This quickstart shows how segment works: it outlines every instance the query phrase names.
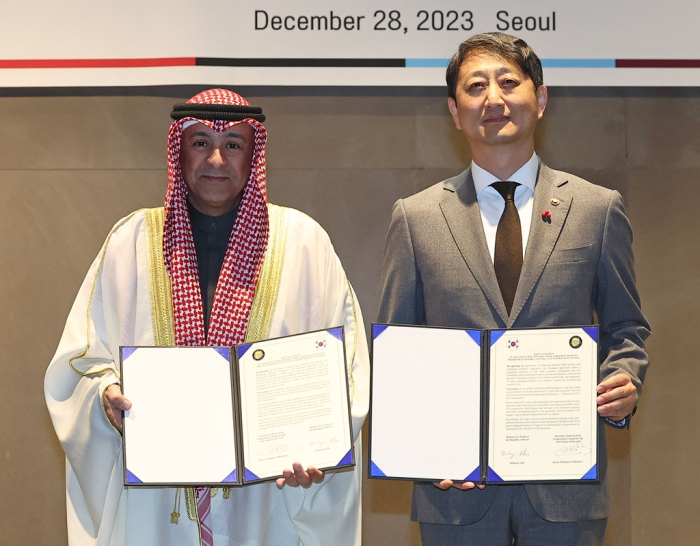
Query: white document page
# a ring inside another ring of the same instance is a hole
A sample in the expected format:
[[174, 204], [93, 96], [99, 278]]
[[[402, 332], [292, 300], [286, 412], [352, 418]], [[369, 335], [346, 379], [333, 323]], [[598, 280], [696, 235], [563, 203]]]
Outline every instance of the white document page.
[[231, 375], [231, 368], [228, 358], [228, 349], [217, 349], [209, 347], [141, 347], [136, 349], [122, 361], [122, 378], [124, 394], [133, 404], [132, 409], [124, 413], [124, 450], [126, 469], [145, 484], [201, 484], [220, 483], [236, 469], [236, 446], [234, 432]]
[[583, 328], [512, 330], [505, 332], [490, 348], [490, 380], [489, 466], [503, 481], [556, 480], [580, 480], [596, 464], [597, 422], [596, 390], [598, 369], [597, 344]]
[[[351, 451], [352, 442], [343, 341], [327, 331], [310, 333], [253, 343], [239, 359], [239, 368], [244, 458], [247, 480], [261, 479], [279, 476], [296, 461], [304, 467], [314, 466], [320, 469], [338, 466]], [[343, 330], [335, 327], [334, 332], [338, 334]]]
[[370, 434], [371, 454], [371, 475], [420, 480], [463, 480], [479, 469], [480, 419], [480, 346], [467, 331], [415, 326], [389, 326], [373, 339], [372, 393]]

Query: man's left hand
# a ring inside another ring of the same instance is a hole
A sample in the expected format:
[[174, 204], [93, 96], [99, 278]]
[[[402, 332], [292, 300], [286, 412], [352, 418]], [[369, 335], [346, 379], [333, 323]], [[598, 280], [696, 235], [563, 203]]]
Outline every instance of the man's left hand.
[[598, 411], [599, 415], [613, 421], [620, 421], [632, 413], [635, 404], [637, 388], [632, 382], [630, 376], [624, 373], [618, 373], [607, 378], [598, 385], [597, 392], [600, 395], [597, 397]]
[[314, 467], [310, 466], [305, 471], [300, 463], [296, 462], [292, 465], [293, 469], [286, 469], [282, 472], [284, 477], [276, 480], [276, 484], [280, 489], [287, 485], [291, 487], [296, 487], [301, 486], [304, 488], [308, 488], [314, 483], [319, 483], [323, 481], [325, 476], [324, 472], [319, 470]]

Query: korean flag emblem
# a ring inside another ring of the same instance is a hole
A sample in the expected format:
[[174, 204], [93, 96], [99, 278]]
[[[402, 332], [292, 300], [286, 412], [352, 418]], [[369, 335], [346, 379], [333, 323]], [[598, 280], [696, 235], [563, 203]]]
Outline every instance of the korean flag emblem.
[[509, 349], [512, 350], [514, 350], [518, 348], [519, 346], [519, 341], [516, 339], [509, 339], [507, 344]]
[[317, 340], [315, 345], [316, 347], [316, 349], [325, 349], [327, 345], [325, 340]]

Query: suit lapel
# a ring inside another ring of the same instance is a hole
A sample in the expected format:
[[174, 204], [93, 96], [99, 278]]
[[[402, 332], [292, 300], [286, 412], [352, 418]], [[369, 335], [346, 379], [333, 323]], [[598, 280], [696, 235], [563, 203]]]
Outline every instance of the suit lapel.
[[[508, 323], [511, 327], [530, 296], [548, 261], [565, 223], [572, 203], [572, 195], [567, 185], [568, 179], [555, 173], [545, 165], [541, 163], [535, 190], [531, 226], [521, 274]], [[544, 221], [542, 215], [547, 210], [551, 215], [551, 223]]]
[[446, 185], [443, 198], [440, 202], [440, 207], [452, 236], [466, 264], [488, 300], [496, 310], [505, 324], [508, 320], [508, 316], [497, 281], [488, 248], [470, 169], [454, 180], [454, 186]]

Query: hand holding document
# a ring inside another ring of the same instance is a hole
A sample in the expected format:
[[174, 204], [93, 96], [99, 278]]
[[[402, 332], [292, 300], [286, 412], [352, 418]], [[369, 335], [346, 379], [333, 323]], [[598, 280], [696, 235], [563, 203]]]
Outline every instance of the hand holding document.
[[131, 402], [125, 397], [123, 395], [119, 384], [113, 384], [108, 386], [103, 395], [103, 403], [109, 422], [121, 433], [122, 431], [122, 412], [131, 409]]
[[635, 408], [637, 388], [632, 382], [630, 376], [625, 373], [618, 373], [607, 378], [598, 385], [597, 391], [599, 395], [597, 399], [599, 415], [613, 421], [620, 421], [632, 413]]
[[596, 391], [598, 370], [597, 327], [587, 327], [479, 331], [415, 326], [373, 325], [372, 409], [370, 415], [370, 477], [434, 481], [438, 487], [446, 489], [458, 482], [465, 482], [461, 489], [471, 488], [471, 483], [588, 482], [597, 480], [597, 420]]
[[460, 482], [454, 482], [448, 479], [449, 480], [443, 480], [439, 482], [435, 482], [432, 484], [443, 490], [447, 490], [453, 487], [460, 490], [467, 490], [472, 489], [476, 487], [480, 489], [484, 489], [486, 485], [482, 484], [476, 484], [470, 481]]
[[319, 470], [310, 466], [305, 470], [301, 463], [294, 463], [291, 469], [285, 469], [283, 472], [283, 478], [278, 478], [276, 481], [277, 487], [281, 489], [286, 485], [292, 487], [300, 487], [308, 488], [314, 483], [321, 483], [325, 477], [325, 472]]
[[[124, 418], [125, 485], [239, 485], [277, 478], [293, 486], [323, 479], [324, 471], [354, 465], [347, 378], [342, 327], [242, 345], [231, 348], [196, 347], [122, 347], [122, 385], [125, 396], [134, 404]], [[174, 398], [183, 402], [180, 410], [174, 415], [169, 402]], [[282, 473], [284, 469], [294, 469], [289, 478]], [[309, 465], [306, 471], [299, 463]]]

